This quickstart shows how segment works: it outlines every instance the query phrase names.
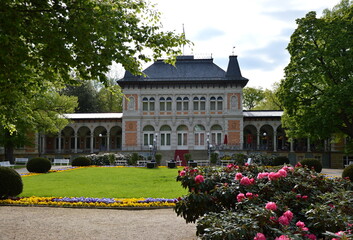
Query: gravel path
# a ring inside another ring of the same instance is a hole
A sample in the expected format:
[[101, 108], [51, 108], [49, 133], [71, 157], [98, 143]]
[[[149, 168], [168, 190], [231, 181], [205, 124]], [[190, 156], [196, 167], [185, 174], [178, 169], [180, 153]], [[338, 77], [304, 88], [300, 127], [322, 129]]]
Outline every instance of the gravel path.
[[134, 239], [149, 240], [196, 240], [196, 228], [195, 224], [186, 224], [183, 218], [177, 217], [173, 209], [135, 210], [86, 209], [66, 208], [38, 207], [20, 207], [0, 206], [0, 240], [24, 240], [58, 240], [75, 239], [94, 240], [119, 239], [126, 240]]

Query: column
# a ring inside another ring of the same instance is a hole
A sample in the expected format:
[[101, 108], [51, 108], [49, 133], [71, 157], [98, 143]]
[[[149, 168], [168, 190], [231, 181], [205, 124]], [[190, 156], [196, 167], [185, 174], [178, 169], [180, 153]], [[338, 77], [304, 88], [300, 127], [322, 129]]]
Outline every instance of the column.
[[307, 152], [311, 152], [310, 143], [310, 138], [307, 138]]
[[110, 133], [111, 132], [107, 131], [107, 144], [106, 142], [107, 146], [107, 150], [109, 153], [110, 149]]
[[257, 145], [256, 149], [259, 150], [260, 148], [260, 131], [257, 131]]
[[91, 145], [91, 153], [95, 152], [94, 151], [94, 133], [92, 130], [90, 138], [91, 143], [90, 141]]
[[58, 137], [58, 153], [61, 153], [61, 132], [59, 132]]
[[74, 153], [77, 153], [77, 147], [78, 149], [77, 142], [77, 132], [75, 132], [74, 137], [75, 145], [74, 146], [75, 150], [74, 148]]
[[46, 135], [44, 134], [40, 137], [42, 137], [42, 153], [45, 154], [46, 152]]
[[275, 131], [273, 137], [273, 142], [274, 152], [277, 152], [277, 135]]

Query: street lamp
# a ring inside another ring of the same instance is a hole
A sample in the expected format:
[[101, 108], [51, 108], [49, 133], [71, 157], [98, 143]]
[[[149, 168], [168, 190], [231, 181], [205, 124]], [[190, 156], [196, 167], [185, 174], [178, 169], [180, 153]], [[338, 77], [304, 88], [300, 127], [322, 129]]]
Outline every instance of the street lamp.
[[159, 134], [155, 133], [155, 136], [153, 140], [153, 161], [157, 160], [155, 158], [155, 157], [157, 149], [157, 139], [158, 135]]
[[207, 140], [206, 138], [207, 144], [207, 148], [208, 160], [210, 160], [210, 142], [209, 135], [211, 134], [207, 133]]
[[99, 136], [99, 151], [103, 150], [102, 149], [102, 134], [101, 133], [97, 136]]

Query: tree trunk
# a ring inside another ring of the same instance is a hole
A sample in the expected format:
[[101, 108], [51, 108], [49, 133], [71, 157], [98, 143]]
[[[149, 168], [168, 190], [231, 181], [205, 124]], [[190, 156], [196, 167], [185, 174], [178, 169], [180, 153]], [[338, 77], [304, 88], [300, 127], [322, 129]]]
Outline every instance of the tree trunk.
[[4, 146], [5, 154], [5, 161], [10, 161], [11, 164], [14, 164], [14, 145], [12, 141], [12, 137], [9, 131], [6, 131], [5, 134], [5, 142]]

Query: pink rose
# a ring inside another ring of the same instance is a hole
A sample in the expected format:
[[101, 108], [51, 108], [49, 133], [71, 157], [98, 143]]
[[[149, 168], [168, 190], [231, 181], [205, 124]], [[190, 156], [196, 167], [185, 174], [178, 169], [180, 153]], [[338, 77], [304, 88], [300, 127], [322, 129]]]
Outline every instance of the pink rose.
[[243, 177], [242, 179], [241, 177], [240, 184], [242, 185], [246, 185], [246, 186], [251, 184], [251, 180], [247, 177]]
[[201, 183], [204, 182], [204, 177], [201, 175], [197, 175], [195, 178], [195, 182], [197, 183]]
[[281, 177], [279, 173], [271, 172], [270, 172], [268, 176], [269, 180], [273, 181], [277, 180]]
[[233, 168], [234, 166], [234, 164], [229, 164], [228, 163], [227, 168]]
[[305, 195], [301, 197], [303, 198], [302, 199], [306, 200], [306, 199], [309, 197]]
[[282, 236], [275, 238], [275, 240], [291, 240], [288, 236], [284, 235], [280, 235]]
[[272, 202], [268, 202], [265, 207], [266, 209], [275, 211], [277, 208], [277, 207], [276, 203]]
[[287, 171], [283, 169], [280, 169], [278, 172], [278, 173], [280, 176], [281, 177], [286, 177], [287, 175]]
[[243, 178], [243, 177], [242, 173], [237, 173], [235, 177], [235, 180], [239, 180]]
[[245, 195], [243, 193], [239, 193], [237, 196], [237, 201], [240, 202], [245, 199]]
[[289, 219], [285, 216], [283, 214], [282, 216], [278, 218], [278, 220], [280, 224], [288, 226], [290, 223]]
[[257, 177], [258, 179], [262, 179], [268, 177], [268, 173], [266, 172], [262, 172], [264, 173], [258, 173]]
[[248, 192], [246, 193], [246, 197], [251, 199], [251, 197], [252, 199], [254, 195], [252, 194], [254, 193]]
[[266, 240], [266, 238], [264, 234], [262, 233], [257, 233], [255, 237], [254, 236], [254, 240]]
[[291, 221], [293, 217], [293, 213], [289, 210], [287, 210], [283, 215], [287, 217], [289, 221]]
[[180, 172], [179, 175], [180, 176], [185, 176], [186, 172], [186, 170], [185, 172], [184, 170]]
[[301, 194], [297, 194], [296, 197], [297, 199], [301, 199]]
[[316, 236], [313, 234], [307, 234], [305, 235], [308, 239], [313, 240], [317, 240]]
[[296, 224], [296, 226], [300, 228], [304, 228], [305, 227], [305, 223], [300, 221], [299, 220]]

